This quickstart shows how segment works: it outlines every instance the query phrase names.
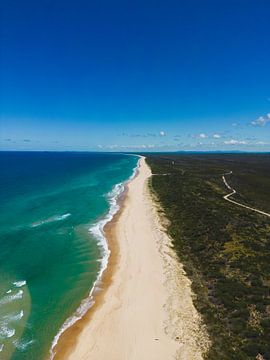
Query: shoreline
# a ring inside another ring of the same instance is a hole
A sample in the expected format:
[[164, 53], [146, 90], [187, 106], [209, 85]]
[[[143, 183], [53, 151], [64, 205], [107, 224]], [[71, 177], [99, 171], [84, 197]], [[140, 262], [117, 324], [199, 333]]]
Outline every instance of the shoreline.
[[[60, 329], [54, 339], [48, 360], [64, 360], [72, 350], [76, 343], [78, 337], [85, 326], [90, 320], [95, 310], [101, 305], [104, 294], [111, 282], [114, 270], [117, 263], [118, 251], [118, 245], [113, 235], [113, 228], [125, 206], [124, 204], [128, 185], [138, 174], [139, 164], [141, 156], [137, 155], [138, 159], [137, 165], [134, 167], [132, 175], [122, 183], [116, 184], [115, 187], [119, 185], [123, 187], [123, 189], [115, 198], [116, 211], [111, 214], [108, 212], [105, 218], [100, 220], [106, 224], [100, 227], [98, 222], [92, 226], [89, 230], [91, 233], [93, 226], [98, 226], [105, 237], [106, 242], [106, 246], [102, 245], [100, 239], [98, 242], [103, 249], [106, 256], [101, 258], [100, 262], [106, 261], [106, 266], [100, 269], [98, 276], [93, 285], [87, 297], [83, 299], [76, 312], [69, 317], [66, 321], [70, 320], [74, 317], [76, 317], [76, 313], [84, 302], [91, 302], [91, 304], [84, 314], [77, 318], [75, 322], [63, 329]], [[106, 221], [106, 217], [112, 217]], [[112, 204], [110, 204], [111, 209]]]
[[201, 360], [210, 345], [206, 330], [193, 304], [192, 297], [191, 284], [176, 256], [171, 243], [160, 220], [157, 204], [149, 190], [148, 181], [151, 176], [151, 172], [145, 161], [141, 156], [137, 170], [137, 174], [127, 182], [124, 193], [120, 200], [120, 208], [110, 221], [106, 224], [104, 229], [110, 251], [109, 261], [101, 280], [101, 287], [94, 291], [94, 303], [84, 316], [64, 332], [55, 347], [56, 353], [54, 360], [83, 360], [91, 357], [101, 360], [109, 358], [117, 360], [146, 359], [160, 360], [172, 358]]

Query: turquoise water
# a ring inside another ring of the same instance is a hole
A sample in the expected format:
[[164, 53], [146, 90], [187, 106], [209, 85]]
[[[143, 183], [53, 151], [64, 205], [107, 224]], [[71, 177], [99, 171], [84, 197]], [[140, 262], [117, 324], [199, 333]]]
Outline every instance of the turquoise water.
[[[121, 190], [121, 186], [114, 186], [130, 178], [137, 163], [137, 157], [117, 154], [73, 153], [42, 153], [0, 152], [1, 176], [0, 213], [0, 358], [4, 360], [41, 360], [48, 357], [52, 343], [63, 324], [75, 320], [72, 316], [76, 310], [78, 316], [90, 306], [89, 293], [105, 261], [106, 248], [101, 231], [109, 213], [116, 210], [115, 203], [116, 196]], [[80, 308], [81, 300], [88, 298]]]

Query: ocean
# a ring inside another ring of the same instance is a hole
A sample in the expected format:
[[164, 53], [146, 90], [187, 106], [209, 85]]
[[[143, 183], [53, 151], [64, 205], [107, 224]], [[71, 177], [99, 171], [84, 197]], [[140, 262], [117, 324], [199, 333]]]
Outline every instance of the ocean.
[[83, 315], [92, 304], [91, 291], [96, 281], [106, 266], [108, 255], [107, 245], [102, 229], [106, 222], [110, 220], [117, 209], [117, 198], [123, 190], [123, 183], [133, 175], [138, 161], [138, 157], [122, 154], [55, 152], [0, 152], [0, 318], [0, 360], [40, 360], [53, 358], [53, 348], [63, 330]]

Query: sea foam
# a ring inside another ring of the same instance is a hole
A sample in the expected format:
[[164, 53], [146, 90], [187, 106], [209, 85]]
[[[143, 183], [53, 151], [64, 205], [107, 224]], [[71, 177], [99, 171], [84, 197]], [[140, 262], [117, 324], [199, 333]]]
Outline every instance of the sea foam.
[[1, 321], [0, 319], [0, 324], [3, 325], [3, 324], [6, 325], [11, 322], [15, 322], [21, 320], [24, 315], [24, 311], [22, 310], [18, 313], [16, 313], [8, 314], [2, 317]]
[[24, 311], [22, 309], [20, 312], [16, 314], [12, 314], [9, 316], [7, 316], [8, 323], [9, 322], [14, 322], [22, 319], [24, 315]]
[[21, 351], [24, 351], [31, 345], [35, 342], [34, 340], [24, 341], [15, 340], [13, 343], [16, 348]]
[[101, 281], [102, 275], [104, 271], [107, 267], [110, 254], [110, 252], [104, 230], [105, 225], [113, 219], [114, 215], [118, 212], [119, 208], [118, 200], [120, 196], [123, 192], [127, 183], [133, 179], [136, 175], [138, 170], [139, 164], [139, 160], [134, 168], [133, 172], [129, 179], [121, 183], [115, 185], [111, 191], [107, 195], [108, 200], [110, 205], [109, 210], [106, 216], [91, 226], [89, 231], [97, 240], [99, 245], [102, 250], [102, 257], [100, 260], [101, 266], [97, 278], [92, 287], [90, 291], [89, 296], [82, 301], [79, 307], [73, 315], [66, 320], [53, 340], [52, 345], [50, 351], [50, 360], [54, 358], [55, 354], [54, 350], [56, 346], [61, 335], [69, 328], [84, 316], [94, 303], [93, 295], [94, 291], [98, 288], [98, 285]]
[[6, 304], [19, 299], [22, 299], [23, 295], [23, 290], [20, 289], [16, 294], [12, 295], [8, 295], [4, 297], [0, 300], [0, 305]]
[[25, 285], [26, 285], [26, 281], [24, 279], [23, 281], [19, 281], [13, 282], [13, 285], [16, 287], [21, 287]]
[[69, 213], [65, 213], [67, 214], [59, 215], [52, 216], [48, 218], [31, 224], [31, 227], [36, 227], [53, 222], [65, 220], [67, 218], [71, 216], [71, 214]]
[[11, 329], [4, 325], [0, 327], [0, 338], [4, 339], [13, 337], [15, 334], [15, 329]]

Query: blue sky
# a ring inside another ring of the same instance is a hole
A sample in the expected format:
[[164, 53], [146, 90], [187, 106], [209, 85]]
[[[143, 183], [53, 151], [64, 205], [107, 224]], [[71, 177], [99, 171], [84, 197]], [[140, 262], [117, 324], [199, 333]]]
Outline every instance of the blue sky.
[[226, 150], [241, 150], [270, 151], [270, 48], [269, 44], [270, 26], [270, 5], [268, 0], [232, 0], [140, 1], [42, 0], [1, 0], [1, 6], [1, 111], [1, 150], [86, 150], [117, 151]]

